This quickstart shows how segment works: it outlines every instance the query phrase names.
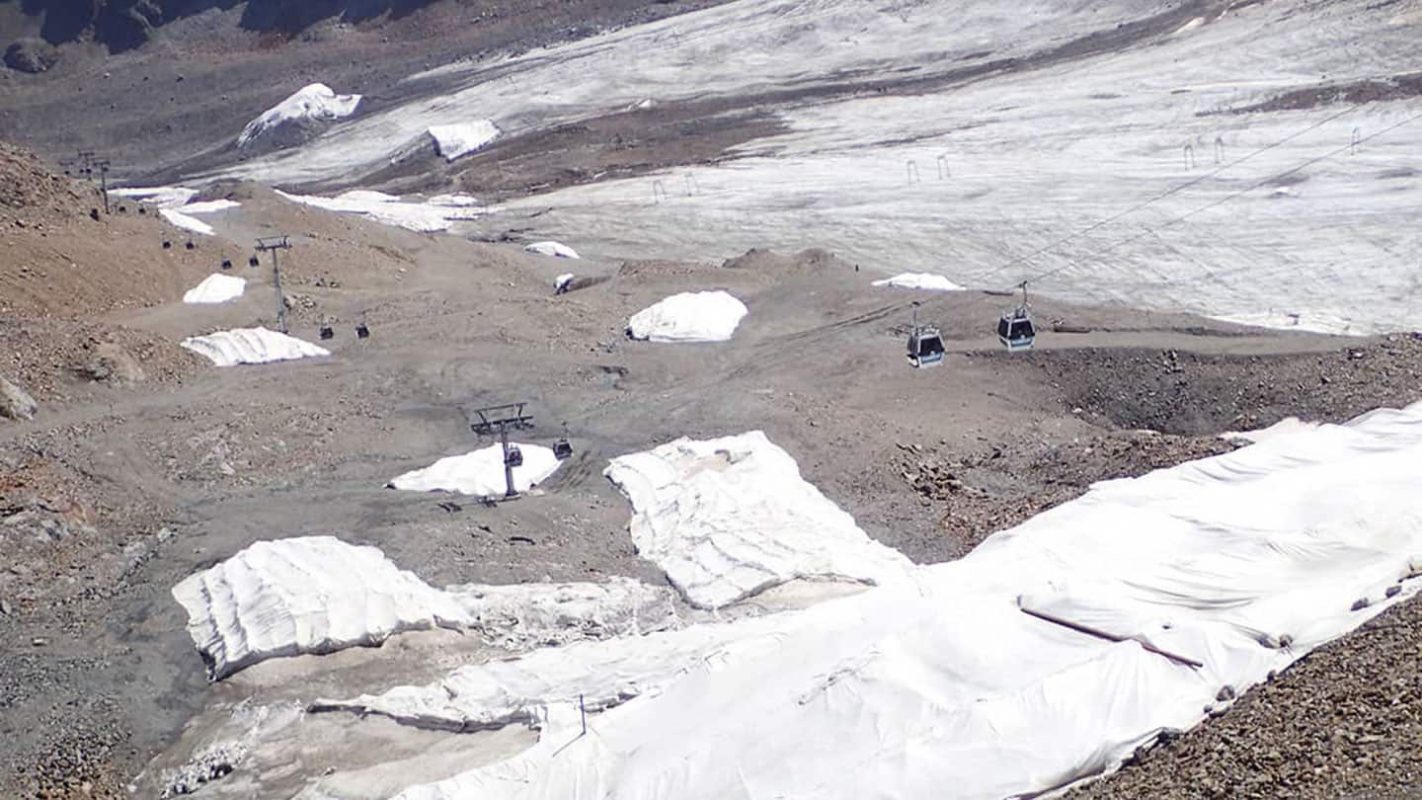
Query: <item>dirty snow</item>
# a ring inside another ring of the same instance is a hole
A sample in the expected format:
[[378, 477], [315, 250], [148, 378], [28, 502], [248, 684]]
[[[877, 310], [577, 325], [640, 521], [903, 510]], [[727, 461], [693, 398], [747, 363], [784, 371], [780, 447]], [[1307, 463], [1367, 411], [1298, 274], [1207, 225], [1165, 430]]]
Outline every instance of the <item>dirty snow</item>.
[[238, 277], [219, 274], [211, 274], [195, 287], [184, 294], [183, 302], [189, 304], [212, 304], [228, 302], [243, 295], [246, 283], [245, 279]]
[[1318, 427], [1319, 423], [1302, 421], [1295, 417], [1288, 417], [1268, 427], [1251, 431], [1237, 432], [1227, 432], [1220, 434], [1220, 438], [1230, 441], [1244, 443], [1257, 443], [1266, 441], [1275, 437], [1291, 435]]
[[911, 564], [903, 555], [870, 539], [846, 513], [801, 477], [795, 460], [757, 431], [703, 442], [683, 438], [650, 451], [614, 458], [604, 474], [627, 496], [635, 512], [629, 527], [639, 555], [657, 564], [691, 605], [711, 609], [723, 607], [793, 579], [853, 581], [874, 584], [903, 579]]
[[492, 121], [486, 120], [431, 126], [427, 131], [436, 144], [437, 152], [449, 162], [480, 149], [498, 137], [499, 131]]
[[362, 98], [359, 94], [338, 95], [327, 85], [320, 83], [312, 83], [300, 89], [247, 124], [236, 140], [239, 147], [246, 145], [268, 131], [284, 123], [304, 120], [333, 121], [347, 117], [354, 113]]
[[962, 291], [964, 287], [957, 285], [944, 276], [930, 273], [901, 273], [890, 278], [873, 281], [872, 286], [938, 291]]
[[223, 367], [245, 364], [261, 364], [279, 361], [331, 355], [326, 349], [297, 338], [261, 327], [220, 331], [206, 335], [187, 338], [180, 343], [182, 347], [197, 353], [211, 360], [216, 366]]
[[[393, 488], [412, 491], [445, 491], [481, 497], [504, 496], [506, 486], [501, 445], [495, 444], [463, 455], [446, 457], [427, 467], [402, 474], [388, 483]], [[517, 443], [523, 457], [523, 465], [513, 468], [513, 478], [516, 491], [523, 492], [542, 483], [557, 470], [561, 463], [549, 448], [536, 445]]]
[[289, 194], [278, 190], [277, 194], [290, 201], [312, 206], [339, 213], [357, 214], [382, 223], [401, 227], [418, 232], [434, 232], [447, 230], [454, 221], [473, 219], [482, 212], [472, 207], [405, 201], [396, 196], [369, 190], [352, 190], [332, 198]]
[[188, 613], [188, 634], [209, 665], [210, 678], [217, 680], [265, 659], [299, 654], [328, 653], [351, 646], [376, 645], [395, 633], [439, 627], [476, 631], [497, 646], [515, 649], [617, 635], [638, 635], [677, 624], [669, 591], [620, 577], [606, 583], [530, 584], [515, 586], [459, 585], [439, 591], [410, 572], [399, 569], [378, 548], [352, 545], [327, 535], [258, 542], [210, 568], [188, 577], [173, 588], [172, 595]]
[[657, 342], [716, 342], [729, 340], [748, 310], [742, 302], [726, 291], [711, 291], [678, 293], [638, 312], [629, 319], [628, 332], [632, 338]]
[[531, 253], [548, 256], [573, 259], [581, 258], [574, 249], [557, 241], [542, 241], [528, 244], [523, 250]]

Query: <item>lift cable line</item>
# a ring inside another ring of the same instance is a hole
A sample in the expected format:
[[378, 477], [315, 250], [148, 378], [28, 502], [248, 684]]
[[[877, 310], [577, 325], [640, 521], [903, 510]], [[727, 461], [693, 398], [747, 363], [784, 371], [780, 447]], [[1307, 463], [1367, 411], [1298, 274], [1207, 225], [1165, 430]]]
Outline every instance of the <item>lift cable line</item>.
[[[1031, 260], [1062, 245], [1143, 209], [1177, 193], [1214, 177], [1225, 171], [1314, 130], [1355, 110], [1350, 108], [1334, 114], [1197, 177], [1165, 190], [1124, 210], [1100, 220], [1080, 230], [1067, 235], [1025, 255], [1013, 258], [989, 272], [990, 276], [1000, 273], [1014, 266]], [[1012, 288], [1018, 288], [1016, 283]]]
[[[1160, 229], [1165, 228], [1220, 205], [1315, 164], [1355, 149], [1358, 145], [1402, 127], [1422, 118], [1421, 112], [1359, 139], [1307, 160], [1291, 168], [1256, 181], [1241, 189], [1188, 211], [1155, 226], [1149, 226], [1140, 232], [1093, 252], [1089, 256], [1098, 256], [1155, 233]], [[1056, 274], [1084, 262], [1085, 258], [1078, 258], [1054, 268], [1037, 273], [1028, 279], [1034, 281]]]

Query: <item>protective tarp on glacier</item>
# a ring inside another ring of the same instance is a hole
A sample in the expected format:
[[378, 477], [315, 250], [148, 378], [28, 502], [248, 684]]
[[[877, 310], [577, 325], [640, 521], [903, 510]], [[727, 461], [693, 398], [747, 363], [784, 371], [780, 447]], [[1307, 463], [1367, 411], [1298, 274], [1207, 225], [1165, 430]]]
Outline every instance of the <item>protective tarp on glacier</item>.
[[[1111, 769], [1162, 731], [1190, 728], [1230, 698], [1416, 591], [1422, 540], [1422, 404], [1272, 438], [1231, 453], [1130, 479], [1099, 483], [1085, 496], [993, 537], [960, 561], [908, 569], [866, 591], [802, 610], [645, 636], [535, 652], [517, 661], [464, 667], [440, 685], [409, 687], [348, 702], [353, 707], [456, 725], [534, 720], [543, 741], [514, 758], [403, 792], [400, 800], [523, 798], [1008, 797], [1050, 790]], [[665, 481], [694, 481], [707, 464], [693, 459], [666, 465]], [[677, 518], [679, 497], [636, 509], [637, 513]], [[585, 736], [577, 723], [576, 697], [598, 709]], [[1026, 613], [1025, 609], [1105, 633], [1115, 642]], [[744, 486], [748, 507], [773, 501]]]

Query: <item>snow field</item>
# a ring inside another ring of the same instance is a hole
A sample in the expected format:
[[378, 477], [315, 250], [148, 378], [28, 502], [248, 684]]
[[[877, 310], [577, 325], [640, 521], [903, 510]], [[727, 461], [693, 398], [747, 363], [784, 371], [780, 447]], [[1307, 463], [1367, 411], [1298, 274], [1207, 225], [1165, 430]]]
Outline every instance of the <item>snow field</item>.
[[[463, 455], [446, 457], [427, 467], [405, 473], [391, 480], [389, 485], [397, 489], [412, 491], [445, 491], [481, 497], [503, 496], [506, 490], [502, 445], [495, 444]], [[521, 443], [516, 445], [523, 455], [523, 464], [513, 468], [514, 489], [519, 492], [525, 492], [548, 479], [562, 464], [548, 447]]]

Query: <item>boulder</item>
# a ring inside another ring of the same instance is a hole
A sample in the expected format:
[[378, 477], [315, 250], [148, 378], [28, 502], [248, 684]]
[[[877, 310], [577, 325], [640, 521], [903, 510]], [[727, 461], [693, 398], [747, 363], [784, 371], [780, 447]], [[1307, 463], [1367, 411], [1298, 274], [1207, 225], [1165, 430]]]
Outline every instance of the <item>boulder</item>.
[[19, 420], [27, 420], [33, 418], [37, 408], [35, 401], [21, 387], [0, 375], [0, 417]]

